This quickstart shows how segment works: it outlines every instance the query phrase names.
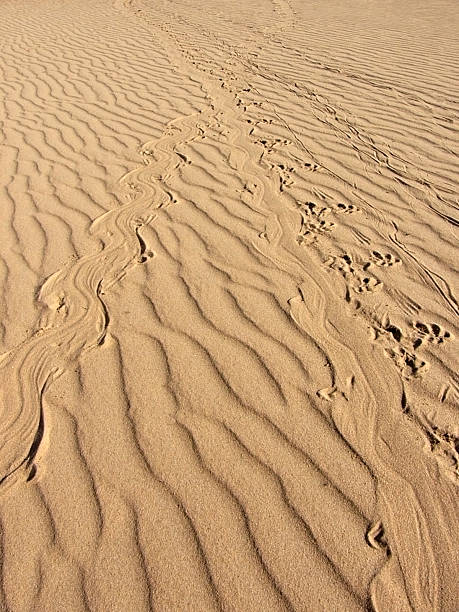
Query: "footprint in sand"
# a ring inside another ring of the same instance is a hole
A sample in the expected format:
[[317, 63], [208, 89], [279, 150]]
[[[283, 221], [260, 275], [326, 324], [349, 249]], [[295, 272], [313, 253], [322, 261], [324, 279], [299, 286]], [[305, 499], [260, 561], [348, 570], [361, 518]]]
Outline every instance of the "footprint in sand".
[[372, 293], [379, 290], [383, 288], [383, 283], [374, 277], [368, 276], [358, 278], [358, 284], [352, 288], [358, 293], [365, 293], [367, 292]]
[[425, 374], [431, 365], [416, 355], [416, 350], [419, 345], [399, 327], [390, 322], [389, 318], [386, 317], [380, 324], [376, 324], [373, 330], [374, 336], [374, 340], [382, 340], [385, 345], [384, 352], [386, 356], [392, 359], [399, 370], [403, 378], [407, 380], [414, 378], [418, 378]]
[[402, 346], [397, 346], [394, 348], [389, 348], [384, 351], [386, 355], [392, 359], [399, 370], [403, 378], [407, 380], [420, 377], [426, 373], [430, 367], [429, 363], [420, 358], [413, 352], [411, 352]]
[[412, 324], [416, 332], [417, 337], [415, 341], [418, 346], [425, 340], [433, 344], [441, 344], [453, 338], [452, 334], [448, 331], [442, 328], [439, 324], [435, 323], [428, 324], [417, 321]]
[[342, 203], [338, 203], [336, 206], [336, 212], [346, 214], [352, 214], [356, 212], [359, 212], [360, 208], [359, 210], [355, 205], [351, 204]]
[[375, 250], [371, 253], [370, 259], [371, 263], [381, 267], [389, 267], [400, 264], [401, 260], [395, 256], [390, 253], [382, 254]]
[[332, 231], [334, 227], [334, 223], [323, 220], [305, 221], [303, 220], [300, 232], [296, 239], [298, 244], [302, 244], [306, 242], [311, 244], [311, 238], [313, 242], [318, 235], [323, 235], [328, 233]]
[[383, 286], [383, 282], [373, 276], [366, 273], [368, 265], [367, 263], [362, 264], [354, 261], [351, 255], [346, 254], [341, 256], [333, 258], [328, 262], [330, 267], [340, 272], [348, 282], [348, 287], [357, 293], [372, 293], [381, 290]]

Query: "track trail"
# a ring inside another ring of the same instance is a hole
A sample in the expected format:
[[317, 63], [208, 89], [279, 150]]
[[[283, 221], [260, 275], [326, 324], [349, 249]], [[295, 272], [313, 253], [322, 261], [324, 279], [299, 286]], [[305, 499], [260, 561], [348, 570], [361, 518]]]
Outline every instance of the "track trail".
[[[78, 597], [83, 609], [105, 609], [112, 604], [110, 590], [90, 582], [95, 569], [105, 581], [103, 554], [112, 560], [115, 536], [106, 517], [115, 515], [113, 531], [129, 523], [130, 535], [120, 532], [124, 554], [137, 563], [132, 582], [117, 568], [132, 590], [135, 609], [189, 609], [242, 610], [251, 596], [265, 602], [258, 610], [332, 610], [338, 600], [345, 610], [455, 610], [455, 539], [458, 460], [453, 415], [455, 389], [452, 318], [457, 312], [450, 265], [439, 266], [451, 240], [454, 200], [451, 179], [438, 173], [421, 174], [416, 156], [403, 146], [391, 148], [348, 112], [347, 89], [341, 102], [331, 80], [318, 90], [315, 70], [366, 83], [366, 71], [330, 67], [306, 50], [297, 52], [312, 74], [309, 85], [285, 68], [298, 34], [298, 2], [274, 0], [268, 12], [246, 28], [244, 12], [209, 9], [208, 22], [200, 23], [201, 9], [164, 0], [159, 11], [143, 0], [118, 0], [113, 6], [123, 20], [153, 34], [174, 72], [186, 76], [204, 109], [169, 121], [160, 136], [137, 148], [142, 163], [118, 181], [125, 202], [95, 218], [88, 229], [94, 248], [46, 278], [36, 293], [41, 315], [32, 335], [0, 357], [1, 420], [0, 483], [4, 508], [2, 550], [11, 550], [9, 498], [27, 490], [51, 525], [53, 545], [37, 545], [36, 561], [51, 549], [61, 564], [79, 575]], [[91, 554], [78, 552], [53, 513], [53, 475], [47, 481], [48, 455], [54, 433], [74, 443], [88, 485], [80, 499], [94, 521]], [[441, 224], [439, 256], [431, 257], [400, 228], [415, 207], [429, 230]], [[80, 399], [64, 410], [64, 424], [55, 423], [56, 394], [77, 371]], [[131, 453], [131, 463], [110, 471], [103, 446], [104, 426], [109, 438]], [[107, 360], [101, 403], [90, 371]], [[427, 286], [425, 309], [409, 296], [416, 282]], [[392, 83], [398, 102], [414, 105], [410, 90]], [[179, 566], [180, 549], [189, 561], [192, 589]], [[154, 410], [142, 401], [142, 384], [154, 397]], [[8, 583], [1, 593], [5, 603], [18, 595]], [[28, 600], [43, 606], [41, 586]], [[138, 305], [138, 316], [127, 314], [130, 301]], [[234, 27], [241, 27], [240, 42], [232, 42]], [[100, 402], [100, 416], [85, 409]], [[318, 127], [325, 130], [323, 141], [314, 137]], [[139, 357], [136, 342], [149, 346]], [[354, 174], [349, 156], [360, 161]]]
[[[266, 235], [269, 246], [254, 246], [280, 268], [288, 271], [304, 281], [299, 287], [299, 296], [290, 300], [292, 317], [326, 355], [335, 370], [333, 376], [331, 416], [340, 434], [369, 468], [377, 484], [377, 502], [374, 523], [380, 525], [377, 546], [386, 548], [389, 558], [387, 566], [372, 583], [372, 602], [375, 609], [442, 609], [452, 604], [442, 600], [441, 584], [452, 584], [453, 576], [448, 569], [449, 559], [454, 558], [454, 543], [447, 529], [455, 503], [455, 494], [449, 483], [441, 478], [431, 458], [424, 452], [422, 432], [406, 423], [401, 408], [407, 400], [403, 382], [398, 382], [390, 363], [376, 356], [370, 343], [363, 338], [350, 342], [357, 335], [355, 325], [342, 317], [341, 308], [326, 276], [315, 260], [308, 259], [307, 266], [292, 250], [289, 223], [270, 186], [264, 189], [265, 205], [272, 210], [266, 225], [275, 229], [272, 235]], [[275, 4], [277, 23], [263, 32], [263, 44], [256, 33], [239, 47], [226, 47], [219, 38], [216, 47], [226, 61], [216, 61], [216, 55], [204, 61], [193, 55], [193, 43], [173, 37], [176, 47], [184, 49], [185, 54], [204, 76], [205, 87], [215, 107], [220, 109], [230, 130], [237, 121], [234, 104], [241, 109], [244, 93], [252, 91], [255, 98], [248, 103], [250, 107], [264, 107], [266, 111], [271, 105], [251, 83], [254, 73], [271, 81], [272, 75], [263, 74], [249, 59], [257, 48], [293, 25], [295, 16], [289, 2]], [[388, 176], [401, 175], [404, 181], [417, 181], [429, 200], [438, 198], [436, 193], [426, 180], [411, 172], [408, 165], [392, 166], [389, 155], [379, 149], [369, 137], [364, 137], [347, 122], [347, 126], [360, 142], [358, 154], [379, 160], [384, 158]], [[328, 116], [327, 102], [312, 92], [307, 94], [321, 121]], [[320, 164], [319, 160], [299, 141], [304, 163]], [[455, 313], [457, 305], [446, 284], [445, 303]], [[273, 108], [273, 112], [297, 142], [294, 132]], [[276, 84], [291, 90], [291, 84], [276, 76]], [[172, 13], [179, 23], [184, 17]], [[219, 81], [225, 93], [215, 88]], [[325, 166], [325, 173], [336, 174]], [[253, 119], [247, 119], [249, 126], [253, 126]], [[145, 17], [138, 8], [139, 17]], [[167, 25], [163, 30], [169, 34]]]
[[[47, 279], [40, 289], [37, 298], [44, 311], [37, 330], [31, 339], [1, 356], [1, 386], [3, 393], [3, 405], [2, 436], [8, 441], [3, 445], [1, 456], [2, 485], [6, 486], [18, 479], [27, 478], [29, 470], [34, 467], [34, 460], [46, 427], [42, 404], [42, 395], [47, 387], [86, 351], [103, 345], [110, 319], [104, 300], [105, 293], [135, 266], [143, 263], [154, 254], [145, 251], [140, 228], [154, 221], [153, 211], [169, 202], [170, 196], [162, 190], [156, 177], [174, 172], [183, 162], [175, 152], [176, 143], [192, 142], [201, 133], [204, 116], [199, 115], [172, 121], [167, 127], [165, 136], [154, 144], [155, 161], [125, 175], [119, 183], [132, 194], [129, 202], [119, 208], [104, 214], [92, 223], [90, 234], [104, 245], [102, 250], [77, 260], [74, 264], [55, 273]], [[146, 143], [143, 149], [143, 158], [149, 160], [151, 143]]]

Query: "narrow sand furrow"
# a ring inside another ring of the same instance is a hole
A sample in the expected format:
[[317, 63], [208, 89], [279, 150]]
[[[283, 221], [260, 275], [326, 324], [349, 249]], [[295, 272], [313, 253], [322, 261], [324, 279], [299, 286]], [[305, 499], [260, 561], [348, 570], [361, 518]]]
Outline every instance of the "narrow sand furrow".
[[[83, 351], [103, 343], [109, 319], [103, 302], [100, 297], [114, 283], [138, 260], [138, 243], [136, 237], [136, 228], [149, 220], [141, 218], [155, 200], [158, 208], [162, 196], [150, 183], [150, 172], [168, 171], [169, 167], [177, 167], [173, 150], [175, 144], [194, 137], [192, 122], [187, 118], [179, 123], [175, 120], [169, 128], [179, 135], [166, 135], [163, 141], [156, 144], [160, 160], [151, 166], [147, 179], [143, 178], [144, 168], [129, 173], [122, 179], [127, 185], [136, 179], [137, 197], [123, 207], [110, 213], [106, 213], [93, 224], [90, 232], [104, 244], [102, 252], [81, 258], [72, 268], [51, 275], [40, 289], [39, 300], [49, 309], [40, 325], [39, 331], [29, 342], [3, 355], [1, 361], [3, 382], [2, 389], [4, 396], [4, 421], [2, 425], [5, 437], [1, 460], [2, 484], [16, 477], [19, 469], [30, 467], [37, 450], [39, 423], [42, 414], [39, 410], [43, 389], [63, 371], [62, 366], [75, 360]], [[11, 400], [6, 403], [6, 392]]]
[[[6, 146], [16, 145], [17, 171], [3, 167], [0, 180], [2, 186], [15, 182], [14, 202], [29, 198], [27, 184], [19, 181], [22, 176], [35, 182], [40, 179], [40, 191], [52, 194], [67, 206], [84, 212], [93, 220], [102, 212], [120, 204], [116, 186], [118, 178], [137, 165], [135, 149], [148, 139], [159, 138], [166, 123], [176, 117], [196, 112], [202, 102], [202, 94], [190, 80], [183, 91], [181, 77], [168, 71], [168, 59], [163, 50], [152, 42], [147, 31], [142, 31], [139, 39], [125, 24], [125, 15], [120, 15], [101, 3], [88, 9], [85, 2], [68, 2], [57, 11], [52, 0], [37, 5], [26, 1], [27, 8], [19, 13], [12, 3], [4, 3], [1, 27], [3, 47], [0, 92], [2, 114], [3, 142]], [[56, 240], [64, 247], [61, 254], [53, 253], [44, 261], [42, 270], [33, 276], [25, 274], [16, 260], [18, 255], [6, 248], [6, 228], [1, 255], [12, 273], [24, 278], [22, 292], [30, 298], [21, 319], [7, 318], [5, 310], [1, 313], [8, 330], [1, 348], [6, 351], [31, 332], [38, 317], [33, 302], [34, 288], [54, 271], [66, 264], [68, 257], [91, 252], [92, 247], [87, 238], [87, 223], [78, 223], [60, 206], [59, 215], [73, 227], [76, 234], [75, 248], [67, 244], [68, 234], [56, 225], [45, 229], [48, 243]], [[39, 209], [55, 208], [55, 203], [42, 196], [36, 203]], [[21, 224], [26, 235], [31, 226], [21, 214]], [[157, 105], [151, 93], [152, 88], [161, 95]], [[106, 28], [97, 20], [103, 17], [111, 24]], [[6, 301], [15, 294], [7, 290]], [[14, 297], [9, 311], [16, 309]], [[81, 193], [68, 192], [83, 187]], [[59, 29], [54, 26], [58, 17]], [[142, 77], [134, 77], [138, 70]]]

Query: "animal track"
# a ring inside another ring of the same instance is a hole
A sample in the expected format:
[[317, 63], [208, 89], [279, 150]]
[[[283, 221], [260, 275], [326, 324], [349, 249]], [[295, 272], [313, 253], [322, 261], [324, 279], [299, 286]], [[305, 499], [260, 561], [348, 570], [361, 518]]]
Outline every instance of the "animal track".
[[320, 218], [327, 215], [332, 210], [328, 207], [319, 205], [313, 202], [307, 202], [302, 204], [298, 204], [298, 208], [302, 211], [302, 213], [308, 217], [315, 217]]
[[408, 380], [412, 378], [419, 378], [430, 368], [429, 364], [402, 346], [395, 346], [397, 347], [385, 349], [385, 353], [388, 357], [392, 358], [401, 373], [402, 377]]
[[305, 221], [303, 220], [299, 235], [298, 234], [297, 240], [298, 244], [302, 244], [309, 236], [313, 238], [318, 234], [325, 234], [333, 230], [334, 224], [330, 222], [324, 220], [310, 221]]
[[270, 152], [277, 148], [293, 144], [287, 139], [276, 138], [274, 139], [260, 139], [254, 142], [261, 145], [269, 150], [267, 151]]
[[326, 262], [331, 268], [340, 272], [345, 276], [349, 274], [355, 274], [357, 269], [353, 266], [355, 265], [350, 255], [345, 254], [341, 256], [332, 258]]
[[383, 339], [386, 344], [384, 351], [386, 355], [392, 359], [401, 373], [402, 377], [408, 380], [412, 378], [417, 378], [422, 376], [430, 367], [429, 363], [420, 358], [415, 354], [418, 347], [411, 337], [403, 333], [402, 329], [391, 323], [387, 315], [380, 324], [376, 323], [374, 328], [375, 340]]
[[401, 263], [400, 259], [390, 253], [382, 254], [374, 250], [370, 257], [371, 263], [381, 267], [390, 267]]
[[298, 244], [302, 244], [307, 238], [311, 238], [314, 240], [318, 234], [325, 234], [331, 232], [336, 224], [333, 223], [324, 219], [331, 211], [331, 209], [325, 206], [321, 206], [313, 202], [299, 203], [297, 206], [301, 214], [301, 228], [297, 240]]
[[427, 324], [418, 321], [413, 323], [413, 327], [415, 330], [417, 336], [414, 341], [419, 347], [424, 340], [434, 344], [441, 344], [447, 340], [452, 339], [452, 334], [448, 331], [444, 329], [439, 325], [435, 323]]
[[310, 171], [314, 172], [320, 169], [321, 166], [317, 165], [319, 164], [305, 162], [303, 165], [303, 167], [308, 169]]
[[388, 548], [387, 538], [386, 537], [383, 526], [381, 521], [376, 521], [368, 530], [366, 534], [366, 538], [367, 542], [372, 548], [377, 549], [384, 549]]
[[361, 209], [358, 209], [355, 205], [342, 203], [338, 203], [337, 205], [336, 203], [336, 212], [346, 214], [352, 214], [359, 211]]
[[380, 324], [376, 324], [374, 328], [375, 339], [378, 339], [380, 336], [385, 335], [396, 341], [398, 343], [402, 342], [403, 338], [405, 338], [405, 335], [401, 329], [390, 322], [389, 318], [386, 316]]
[[367, 276], [359, 279], [359, 284], [353, 287], [354, 291], [361, 293], [370, 292], [374, 292], [381, 289], [383, 285], [383, 283], [374, 277]]
[[328, 262], [330, 267], [340, 272], [348, 282], [349, 287], [353, 289], [357, 293], [363, 293], [379, 291], [383, 287], [383, 283], [377, 278], [366, 273], [368, 264], [355, 262], [351, 256], [347, 254], [334, 258]]
[[295, 168], [282, 163], [278, 163], [276, 164], [270, 163], [271, 169], [275, 171], [279, 175], [280, 179], [280, 192], [284, 191], [285, 188], [289, 187], [294, 184], [294, 182], [290, 175], [295, 172]]
[[437, 426], [430, 424], [430, 427], [424, 429], [429, 444], [430, 450], [439, 462], [441, 462], [449, 475], [456, 483], [459, 476], [459, 439], [453, 434], [447, 431], [443, 431]]
[[321, 389], [317, 391], [317, 396], [322, 399], [331, 403], [337, 394], [337, 390], [335, 386], [327, 388]]

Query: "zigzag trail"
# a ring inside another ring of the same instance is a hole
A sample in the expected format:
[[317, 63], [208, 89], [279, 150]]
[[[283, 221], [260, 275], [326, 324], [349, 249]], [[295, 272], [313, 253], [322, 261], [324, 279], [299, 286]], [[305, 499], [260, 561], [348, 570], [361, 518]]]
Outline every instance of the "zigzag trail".
[[[400, 151], [387, 147], [346, 110], [356, 82], [368, 85], [368, 71], [302, 48], [298, 2], [283, 0], [219, 7], [192, 2], [117, 0], [111, 10], [145, 43], [151, 38], [167, 59], [171, 76], [180, 74], [199, 110], [169, 121], [160, 135], [137, 148], [143, 162], [118, 181], [127, 202], [98, 216], [89, 227], [91, 250], [48, 277], [36, 294], [42, 311], [33, 335], [1, 356], [0, 474], [2, 478], [0, 514], [2, 565], [0, 600], [6, 610], [59, 609], [134, 610], [454, 610], [457, 459], [451, 418], [455, 388], [450, 315], [456, 308], [449, 266], [429, 256], [400, 229], [414, 202], [432, 232], [440, 222], [441, 254], [447, 251], [452, 214], [451, 165], [423, 177], [404, 142]], [[305, 61], [311, 72], [310, 84], [289, 69], [288, 57], [298, 42], [298, 72]], [[411, 105], [414, 91], [395, 82], [393, 101]], [[425, 283], [426, 309], [410, 297], [410, 287]], [[131, 78], [149, 84], [149, 54]], [[147, 98], [136, 98], [140, 121], [150, 110]], [[370, 82], [377, 93], [392, 76], [382, 74]], [[432, 152], [435, 170], [446, 155], [439, 147]], [[336, 101], [341, 82], [346, 85], [341, 107]]]
[[[81, 258], [74, 263], [51, 275], [40, 288], [37, 299], [44, 312], [31, 339], [0, 356], [0, 376], [3, 410], [0, 436], [4, 441], [0, 454], [1, 487], [7, 488], [16, 481], [28, 477], [38, 450], [42, 451], [41, 441], [46, 428], [42, 402], [43, 393], [61, 374], [85, 352], [103, 344], [110, 319], [103, 298], [106, 292], [135, 266], [145, 262], [153, 253], [146, 253], [138, 230], [154, 221], [151, 211], [171, 203], [173, 197], [165, 188], [165, 182], [185, 163], [175, 150], [177, 144], [191, 143], [216, 121], [219, 114], [231, 112], [228, 99], [224, 98], [225, 103], [211, 111], [173, 120], [169, 123], [162, 138], [144, 143], [140, 151], [145, 164], [120, 178], [120, 186], [132, 194], [130, 201], [125, 205], [103, 214], [92, 222], [89, 234], [103, 245], [101, 251]], [[256, 199], [262, 203], [264, 192], [260, 190]], [[238, 132], [234, 130], [230, 140], [237, 140]], [[243, 148], [239, 147], [244, 159], [248, 154]], [[239, 148], [233, 145], [234, 152]], [[215, 85], [214, 94], [218, 91]]]
[[[43, 430], [47, 425], [43, 414], [42, 397], [46, 388], [86, 351], [103, 344], [109, 322], [109, 315], [104, 304], [104, 294], [134, 266], [146, 260], [138, 235], [139, 229], [154, 220], [151, 211], [164, 205], [170, 199], [154, 180], [155, 175], [173, 173], [183, 163], [174, 151], [176, 143], [190, 142], [202, 132], [200, 116], [170, 121], [164, 137], [154, 144], [155, 162], [128, 173], [120, 180], [121, 186], [130, 185], [134, 191], [132, 201], [118, 209], [103, 214], [92, 223], [90, 233], [104, 245], [102, 251], [82, 258], [74, 264], [55, 273], [45, 281], [38, 294], [38, 299], [45, 311], [32, 338], [0, 357], [0, 372], [3, 412], [1, 437], [4, 441], [0, 455], [1, 486], [5, 487], [28, 475], [40, 446]], [[144, 149], [151, 147], [153, 143], [146, 143]]]

